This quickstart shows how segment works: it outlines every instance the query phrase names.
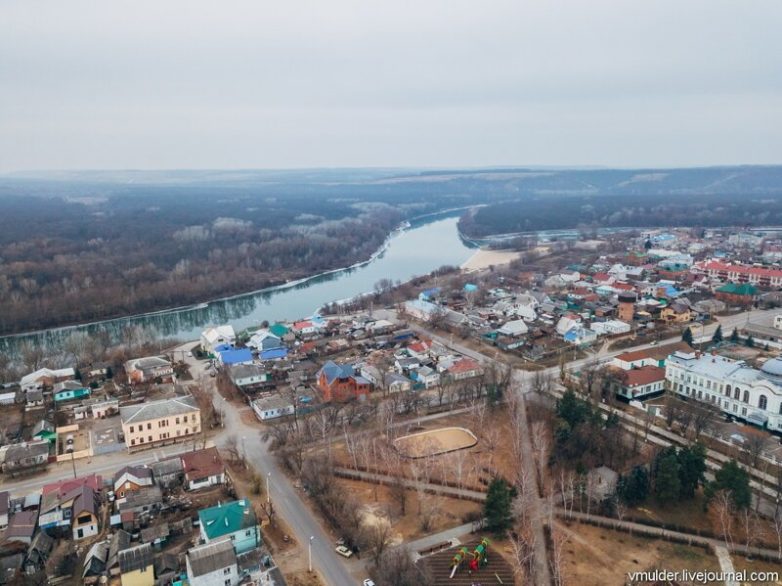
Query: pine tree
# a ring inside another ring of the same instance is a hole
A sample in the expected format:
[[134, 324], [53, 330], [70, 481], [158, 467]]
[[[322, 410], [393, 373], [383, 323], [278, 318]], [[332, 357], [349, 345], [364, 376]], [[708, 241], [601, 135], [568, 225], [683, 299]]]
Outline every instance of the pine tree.
[[734, 328], [732, 332], [730, 338], [730, 342], [735, 343], [739, 341], [739, 337], [738, 333], [737, 328]]
[[641, 503], [646, 500], [649, 490], [649, 477], [646, 468], [642, 466], [636, 466], [628, 476], [620, 478], [617, 488], [617, 493], [620, 499], [629, 506], [634, 506]]
[[510, 528], [512, 523], [512, 499], [513, 495], [511, 489], [506, 481], [496, 476], [490, 483], [484, 505], [484, 516], [486, 519], [488, 529], [498, 534], [502, 534]]
[[694, 497], [697, 489], [704, 481], [704, 475], [706, 471], [706, 449], [702, 444], [697, 443], [692, 446], [688, 446], [679, 450], [677, 454], [677, 458], [679, 465], [680, 489], [680, 496], [684, 499], [690, 499]]
[[684, 331], [682, 335], [682, 341], [686, 342], [688, 345], [692, 346], [693, 342], [693, 336], [690, 328], [689, 327], [684, 330]]
[[681, 484], [679, 474], [679, 464], [674, 448], [674, 452], [666, 452], [662, 454], [657, 463], [654, 492], [656, 497], [661, 503], [666, 504], [674, 501], [679, 498], [681, 491]]
[[721, 325], [718, 325], [718, 326], [713, 335], [712, 340], [712, 344], [716, 345], [720, 344], [723, 340], [723, 335]]
[[738, 509], [745, 509], [749, 507], [751, 503], [751, 491], [749, 483], [749, 476], [746, 470], [740, 467], [735, 460], [731, 460], [723, 464], [722, 468], [715, 473], [715, 479], [706, 486], [706, 495], [709, 500], [720, 490], [724, 490], [728, 492], [734, 505]]

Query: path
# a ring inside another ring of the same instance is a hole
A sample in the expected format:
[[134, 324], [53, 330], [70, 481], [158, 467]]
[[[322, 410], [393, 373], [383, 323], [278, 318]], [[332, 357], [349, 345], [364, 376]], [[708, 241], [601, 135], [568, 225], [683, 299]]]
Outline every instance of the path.
[[434, 494], [478, 502], [483, 502], [486, 497], [486, 493], [472, 490], [448, 486], [440, 484], [423, 482], [401, 477], [386, 475], [364, 471], [359, 471], [347, 468], [335, 468], [333, 471], [336, 476], [379, 484], [383, 484], [388, 485], [399, 481], [404, 487], [414, 490], [423, 490], [428, 493]]

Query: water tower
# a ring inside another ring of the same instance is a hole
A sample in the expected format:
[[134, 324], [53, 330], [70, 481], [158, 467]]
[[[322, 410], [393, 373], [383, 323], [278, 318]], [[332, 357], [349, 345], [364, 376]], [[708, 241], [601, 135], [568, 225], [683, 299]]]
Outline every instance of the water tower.
[[633, 292], [623, 292], [618, 295], [618, 319], [632, 325], [634, 313], [634, 307], [637, 300], [636, 294]]

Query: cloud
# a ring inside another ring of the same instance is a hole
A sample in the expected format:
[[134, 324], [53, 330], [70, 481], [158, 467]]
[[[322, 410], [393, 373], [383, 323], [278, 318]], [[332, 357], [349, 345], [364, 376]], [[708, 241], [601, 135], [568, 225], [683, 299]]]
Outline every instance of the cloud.
[[701, 0], [636, 3], [604, 0], [563, 2], [434, 0], [423, 2], [359, 2], [169, 1], [57, 2], [5, 0], [0, 11], [0, 170], [68, 168], [172, 168], [534, 164], [587, 164], [639, 166], [780, 162], [782, 113], [778, 106], [782, 92], [782, 41], [774, 27], [782, 18], [782, 3], [766, 0], [746, 4]]

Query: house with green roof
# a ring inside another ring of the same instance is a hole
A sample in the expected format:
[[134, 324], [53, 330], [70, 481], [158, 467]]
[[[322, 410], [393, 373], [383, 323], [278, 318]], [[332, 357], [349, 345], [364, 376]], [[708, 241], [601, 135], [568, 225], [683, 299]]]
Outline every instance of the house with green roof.
[[289, 328], [283, 324], [279, 323], [276, 323], [269, 327], [269, 332], [278, 338], [282, 338], [282, 337], [290, 332]]
[[237, 555], [239, 555], [261, 546], [261, 536], [260, 527], [251, 504], [248, 500], [243, 499], [200, 510], [199, 515], [201, 538], [207, 543], [228, 538], [232, 541]]
[[753, 285], [749, 283], [743, 283], [739, 284], [733, 283], [728, 283], [718, 288], [715, 292], [715, 297], [729, 305], [736, 306], [748, 306], [753, 304], [757, 294], [757, 288]]

